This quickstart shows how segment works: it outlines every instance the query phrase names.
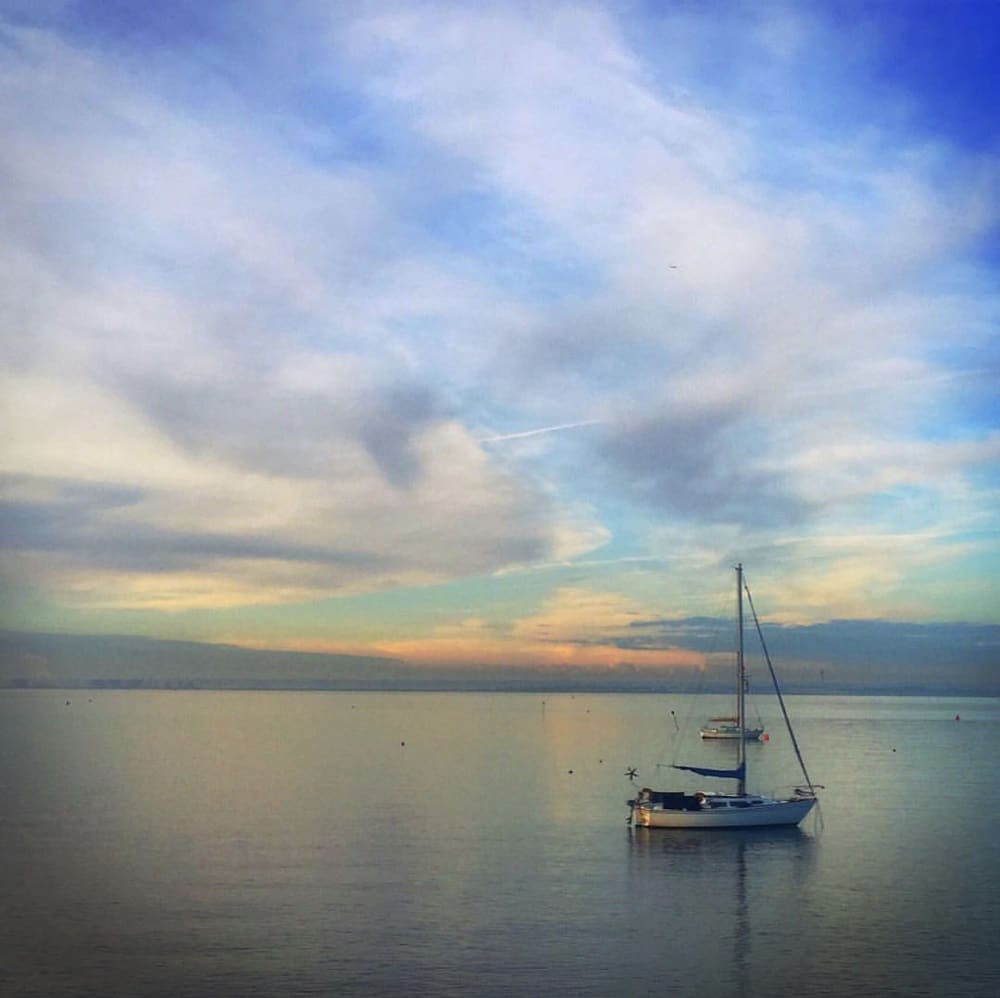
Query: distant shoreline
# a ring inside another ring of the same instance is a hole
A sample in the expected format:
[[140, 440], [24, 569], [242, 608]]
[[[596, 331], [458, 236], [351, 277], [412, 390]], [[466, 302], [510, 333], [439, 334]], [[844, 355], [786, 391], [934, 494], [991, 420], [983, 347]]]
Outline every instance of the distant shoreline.
[[[390, 691], [460, 692], [730, 694], [730, 673], [717, 665], [704, 671], [686, 667], [641, 668], [625, 662], [603, 668], [576, 666], [419, 665], [391, 657], [242, 648], [238, 646], [121, 635], [88, 635], [0, 630], [0, 689]], [[1000, 696], [1000, 667], [991, 644], [968, 654], [953, 648], [931, 667], [923, 663], [885, 665], [863, 659], [845, 662], [809, 659], [792, 646], [778, 670], [782, 691], [791, 695]], [[755, 673], [751, 695], [770, 695], [771, 682], [763, 672]]]
[[[109, 692], [335, 692], [480, 693], [581, 694], [592, 695], [619, 694], [725, 695], [728, 691], [721, 686], [708, 688], [680, 687], [664, 683], [628, 684], [565, 683], [485, 680], [481, 682], [429, 680], [393, 683], [361, 680], [302, 683], [276, 681], [211, 681], [199, 680], [159, 682], [136, 679], [106, 680], [66, 680], [52, 682], [16, 680], [0, 681], [0, 692], [18, 691]], [[943, 690], [924, 687], [816, 687], [794, 686], [781, 692], [787, 696], [823, 696], [959, 698], [999, 699], [1000, 694], [964, 689]]]

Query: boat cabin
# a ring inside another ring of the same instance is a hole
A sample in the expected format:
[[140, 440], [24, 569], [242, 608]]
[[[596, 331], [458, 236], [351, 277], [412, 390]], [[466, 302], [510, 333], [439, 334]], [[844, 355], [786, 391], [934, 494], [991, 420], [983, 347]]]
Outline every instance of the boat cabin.
[[639, 791], [636, 800], [628, 802], [632, 807], [660, 807], [665, 810], [684, 811], [697, 811], [727, 809], [742, 809], [766, 803], [765, 799], [756, 795], [737, 796], [700, 791], [692, 794], [680, 792], [655, 791], [649, 788], [644, 788]]

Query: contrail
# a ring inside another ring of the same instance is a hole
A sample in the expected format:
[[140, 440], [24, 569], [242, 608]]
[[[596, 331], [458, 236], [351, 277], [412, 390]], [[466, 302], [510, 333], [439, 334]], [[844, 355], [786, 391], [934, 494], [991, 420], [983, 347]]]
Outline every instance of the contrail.
[[478, 438], [478, 443], [490, 443], [530, 437], [555, 432], [593, 425], [601, 424], [605, 420], [594, 419], [583, 421], [556, 425], [524, 431]]

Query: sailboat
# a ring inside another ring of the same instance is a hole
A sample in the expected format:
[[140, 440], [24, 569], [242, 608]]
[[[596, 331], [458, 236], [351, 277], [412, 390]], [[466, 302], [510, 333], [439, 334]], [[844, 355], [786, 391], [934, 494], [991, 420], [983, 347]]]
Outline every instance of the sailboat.
[[699, 729], [699, 734], [702, 739], [731, 740], [742, 738], [749, 741], [761, 741], [765, 732], [764, 727], [750, 727], [739, 724], [739, 717], [727, 716], [710, 718], [704, 727]]
[[[642, 788], [634, 799], [628, 800], [630, 824], [659, 828], [704, 829], [789, 826], [798, 825], [816, 804], [818, 787], [811, 782], [795, 737], [763, 638], [750, 592], [745, 583], [743, 567], [741, 563], [735, 568], [737, 579], [737, 738], [737, 765], [733, 770], [674, 764], [674, 768], [710, 778], [735, 780], [736, 793], [722, 793], [710, 790], [693, 793]], [[745, 709], [744, 590], [747, 597], [778, 699], [803, 775], [805, 786], [796, 788], [792, 795], [781, 799], [747, 793], [746, 714]], [[634, 779], [635, 771], [630, 769], [627, 774]]]

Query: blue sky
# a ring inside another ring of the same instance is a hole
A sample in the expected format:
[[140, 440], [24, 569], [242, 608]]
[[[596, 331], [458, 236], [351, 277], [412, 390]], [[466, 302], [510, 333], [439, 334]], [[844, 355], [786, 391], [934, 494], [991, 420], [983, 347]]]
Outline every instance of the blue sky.
[[3, 376], [3, 624], [14, 629], [146, 634], [271, 647], [391, 654], [419, 663], [653, 667], [704, 662], [674, 637], [653, 648], [627, 648], [630, 622], [715, 614], [735, 560], [743, 559], [769, 621], [803, 628], [831, 621], [998, 624], [997, 90], [998, 3], [961, 3], [128, 3], [0, 3]]

